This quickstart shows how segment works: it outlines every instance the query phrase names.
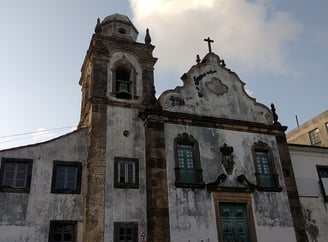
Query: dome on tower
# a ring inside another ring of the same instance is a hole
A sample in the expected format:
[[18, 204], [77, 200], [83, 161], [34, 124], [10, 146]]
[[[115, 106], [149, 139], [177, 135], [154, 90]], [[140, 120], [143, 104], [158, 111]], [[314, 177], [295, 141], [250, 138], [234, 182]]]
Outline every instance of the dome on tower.
[[117, 13], [106, 17], [100, 24], [101, 28], [101, 34], [106, 36], [113, 37], [123, 38], [135, 41], [137, 40], [138, 32], [137, 30], [128, 17], [124, 15], [118, 14]]

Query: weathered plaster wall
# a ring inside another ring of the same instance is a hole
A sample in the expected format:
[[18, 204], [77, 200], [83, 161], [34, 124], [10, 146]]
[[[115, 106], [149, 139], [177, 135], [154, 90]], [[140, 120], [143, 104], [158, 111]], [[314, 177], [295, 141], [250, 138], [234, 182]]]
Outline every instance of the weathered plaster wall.
[[237, 74], [228, 69], [223, 66], [219, 57], [213, 53], [208, 53], [200, 63], [191, 67], [189, 71], [181, 78], [184, 83], [182, 87], [177, 87], [173, 90], [166, 91], [160, 96], [159, 100], [163, 109], [175, 112], [188, 113], [209, 116], [232, 119], [250, 121], [270, 124], [272, 121], [272, 115], [269, 109], [264, 105], [256, 102], [256, 100], [248, 95], [244, 88], [245, 83], [240, 80]]
[[85, 162], [86, 138], [86, 130], [82, 130], [66, 135], [54, 140], [34, 145], [12, 149], [0, 151], [0, 161], [2, 157], [15, 158], [22, 158], [33, 159], [32, 173], [30, 191], [29, 193], [0, 193], [0, 242], [24, 242], [28, 241], [35, 242], [43, 242], [48, 240], [50, 220], [73, 220], [78, 221], [78, 241], [81, 241], [82, 223], [82, 200], [80, 194], [52, 194], [51, 189], [53, 162], [54, 160], [69, 161], [76, 161]]
[[[145, 162], [144, 131], [143, 123], [138, 116], [139, 111], [137, 110], [118, 107], [108, 107], [108, 124], [106, 158], [106, 164], [105, 207], [105, 241], [113, 241], [113, 227], [114, 222], [138, 222], [139, 236], [141, 232], [147, 232], [146, 192]], [[118, 157], [137, 158], [139, 161], [139, 188], [137, 189], [114, 188], [114, 157]], [[123, 133], [124, 131], [128, 131], [129, 135], [124, 137]]]
[[[171, 241], [199, 241], [203, 240], [218, 241], [217, 234], [217, 226], [214, 203], [212, 194], [205, 189], [176, 188], [174, 184], [175, 178], [174, 138], [179, 134], [185, 132], [194, 137], [199, 143], [200, 158], [204, 182], [209, 183], [215, 181], [218, 175], [225, 173], [224, 168], [221, 163], [221, 156], [219, 148], [225, 143], [234, 148], [233, 156], [235, 163], [234, 169], [232, 175], [228, 175], [227, 180], [221, 185], [229, 187], [238, 187], [242, 186], [237, 182], [237, 176], [243, 174], [252, 183], [256, 184], [255, 174], [251, 148], [254, 143], [260, 140], [268, 144], [272, 149], [276, 170], [279, 177], [279, 182], [282, 187], [285, 187], [277, 147], [274, 136], [209, 128], [187, 126], [170, 124], [165, 124], [165, 144], [167, 161], [169, 200], [169, 211], [171, 234]], [[292, 222], [286, 190], [284, 189], [280, 192], [262, 192], [254, 191], [252, 198], [252, 203], [256, 233], [258, 237], [258, 241], [271, 241], [262, 239], [268, 237], [272, 237], [279, 241], [296, 241], [295, 235]], [[288, 233], [289, 240], [285, 240]]]
[[323, 194], [319, 182], [319, 178], [316, 165], [323, 165], [328, 166], [328, 148], [321, 148], [306, 146], [289, 145], [290, 153], [297, 186], [302, 206], [303, 214], [306, 224], [306, 230], [309, 240], [309, 241], [322, 242], [328, 242], [328, 211], [327, 202], [324, 201]]

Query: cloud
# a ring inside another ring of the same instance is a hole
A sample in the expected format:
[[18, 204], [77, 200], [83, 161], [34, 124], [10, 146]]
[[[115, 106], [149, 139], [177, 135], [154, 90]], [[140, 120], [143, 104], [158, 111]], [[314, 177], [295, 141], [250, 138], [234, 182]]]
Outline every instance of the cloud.
[[56, 134], [50, 131], [43, 128], [38, 128], [40, 129], [36, 129], [38, 130], [32, 134], [34, 142], [40, 142], [52, 139], [56, 137]]
[[192, 65], [195, 64], [196, 54], [203, 56], [207, 53], [207, 45], [202, 39], [209, 37], [215, 40], [212, 50], [222, 58], [234, 63], [234, 65], [249, 71], [262, 71], [285, 75], [294, 73], [288, 62], [288, 45], [297, 39], [302, 30], [302, 25], [286, 12], [272, 11], [271, 5], [273, 2], [269, 0], [255, 0], [251, 1], [241, 0], [130, 0], [133, 13], [133, 20], [137, 27], [141, 31], [148, 27], [152, 37], [152, 43], [156, 46], [154, 55], [159, 58], [156, 68], [162, 71], [175, 70], [182, 74]]

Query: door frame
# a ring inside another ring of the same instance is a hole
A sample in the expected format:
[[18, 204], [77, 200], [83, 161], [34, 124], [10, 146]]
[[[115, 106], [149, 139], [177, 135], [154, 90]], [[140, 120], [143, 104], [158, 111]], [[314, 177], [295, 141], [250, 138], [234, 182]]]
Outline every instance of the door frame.
[[249, 237], [251, 242], [257, 242], [257, 239], [255, 226], [252, 205], [252, 198], [251, 193], [247, 192], [231, 192], [221, 191], [217, 191], [213, 193], [214, 203], [216, 215], [217, 229], [219, 241], [223, 242], [222, 230], [220, 214], [219, 205], [221, 203], [234, 203], [245, 204], [246, 206], [247, 219], [249, 232]]

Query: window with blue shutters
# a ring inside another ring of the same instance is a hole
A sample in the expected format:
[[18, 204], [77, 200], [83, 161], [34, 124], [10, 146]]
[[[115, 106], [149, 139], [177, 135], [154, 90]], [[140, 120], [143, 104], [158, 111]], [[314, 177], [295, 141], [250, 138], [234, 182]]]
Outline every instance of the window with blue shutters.
[[182, 133], [184, 134], [179, 134], [175, 140], [175, 149], [176, 165], [175, 169], [176, 179], [175, 185], [183, 187], [203, 187], [204, 185], [202, 175], [202, 171], [200, 163], [198, 142], [191, 136], [186, 133]]
[[273, 157], [271, 148], [265, 143], [261, 141], [254, 143], [253, 148], [252, 147], [255, 169], [255, 173], [257, 182], [258, 190], [266, 190], [281, 191], [281, 187], [279, 185], [278, 176], [275, 170]]

